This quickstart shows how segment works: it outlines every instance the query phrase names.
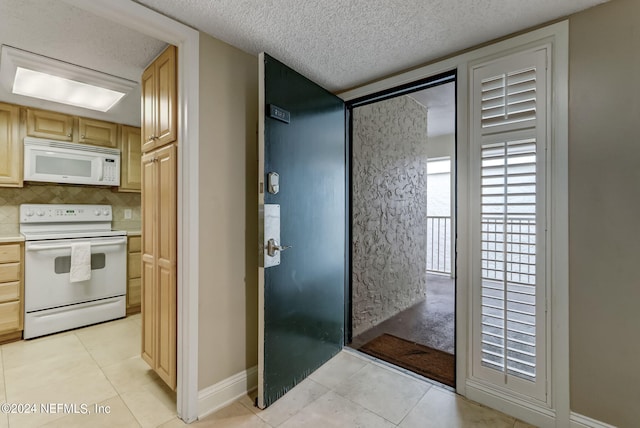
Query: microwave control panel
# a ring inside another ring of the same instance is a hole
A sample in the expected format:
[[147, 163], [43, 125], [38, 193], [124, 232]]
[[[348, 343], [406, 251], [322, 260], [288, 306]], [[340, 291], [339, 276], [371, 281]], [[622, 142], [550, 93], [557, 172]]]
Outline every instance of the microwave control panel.
[[109, 158], [105, 158], [103, 161], [103, 175], [100, 180], [108, 184], [119, 185], [119, 172], [117, 160]]

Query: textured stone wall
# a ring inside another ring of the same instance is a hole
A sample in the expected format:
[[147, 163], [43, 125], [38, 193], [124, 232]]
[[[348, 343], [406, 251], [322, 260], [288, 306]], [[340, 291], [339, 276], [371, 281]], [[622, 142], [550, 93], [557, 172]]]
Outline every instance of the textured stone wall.
[[353, 279], [353, 336], [359, 334], [426, 298], [426, 222], [427, 208], [426, 173], [427, 151], [427, 110], [407, 95], [353, 109], [353, 172], [352, 176], [353, 196], [353, 257], [352, 261]]

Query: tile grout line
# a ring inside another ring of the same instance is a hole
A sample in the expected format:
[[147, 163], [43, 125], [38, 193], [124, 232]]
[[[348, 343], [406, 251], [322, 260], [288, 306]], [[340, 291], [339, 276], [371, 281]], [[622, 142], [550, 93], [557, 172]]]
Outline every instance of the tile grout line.
[[287, 418], [277, 425], [273, 425], [261, 417], [259, 414], [269, 409], [268, 408], [263, 410], [261, 408], [259, 413], [254, 412], [253, 409], [258, 407], [254, 406], [252, 408], [248, 408], [243, 402], [237, 401], [238, 402], [250, 411], [262, 421], [271, 427], [275, 428], [282, 425], [295, 416], [308, 406], [315, 402], [323, 396], [327, 394], [328, 392], [333, 391], [331, 388], [307, 376], [303, 381], [299, 383], [286, 393], [289, 393], [303, 382], [308, 381], [312, 382], [326, 389], [324, 392], [301, 408], [294, 413], [288, 416]]
[[330, 390], [333, 392], [338, 396], [343, 399], [348, 401], [354, 405], [359, 407], [365, 411], [370, 413], [391, 424], [392, 425], [397, 427], [398, 425], [385, 417], [381, 415], [354, 401], [349, 398], [342, 395], [337, 392], [338, 391]]
[[82, 341], [81, 337], [76, 334], [74, 331], [73, 333], [82, 345], [96, 365], [102, 374], [109, 383], [115, 392], [117, 396], [107, 398], [107, 399], [102, 401], [105, 401], [117, 397], [121, 400], [140, 428], [142, 424], [130, 408], [126, 402], [121, 396], [120, 392], [118, 390], [109, 378], [104, 372], [103, 367], [99, 365], [99, 364], [87, 347], [85, 343]]
[[440, 389], [457, 394], [456, 389], [437, 381], [418, 374], [413, 372], [412, 371], [393, 364], [355, 349], [345, 347], [348, 353], [371, 363], [375, 365], [405, 376], [419, 382], [425, 383]]
[[407, 412], [396, 426], [400, 427], [400, 426], [411, 413], [421, 402], [424, 398], [432, 389], [433, 385], [430, 385], [416, 402]]
[[[356, 402], [345, 396], [341, 394], [333, 388], [329, 389], [340, 397], [350, 402], [355, 405], [360, 407], [364, 410], [372, 414], [377, 416], [382, 419], [397, 427], [399, 425], [374, 411], [369, 409], [363, 405]], [[362, 371], [368, 366], [373, 365], [371, 361], [367, 361], [364, 365], [345, 380], [345, 382], [357, 375]]]

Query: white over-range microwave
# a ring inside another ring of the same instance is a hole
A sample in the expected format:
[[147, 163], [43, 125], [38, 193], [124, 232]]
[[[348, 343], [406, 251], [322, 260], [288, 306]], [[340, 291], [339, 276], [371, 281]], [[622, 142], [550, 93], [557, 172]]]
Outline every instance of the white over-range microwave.
[[30, 181], [111, 186], [120, 186], [120, 151], [116, 149], [73, 143], [34, 138], [30, 137], [24, 137], [24, 181]]

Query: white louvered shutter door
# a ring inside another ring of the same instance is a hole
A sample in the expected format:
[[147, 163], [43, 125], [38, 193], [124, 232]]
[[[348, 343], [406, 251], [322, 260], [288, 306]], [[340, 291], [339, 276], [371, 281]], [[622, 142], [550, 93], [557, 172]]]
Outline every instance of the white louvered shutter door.
[[471, 150], [474, 181], [472, 187], [473, 281], [473, 357], [472, 372], [474, 377], [546, 402], [546, 369], [547, 365], [545, 254], [546, 217], [545, 190], [546, 124], [548, 90], [547, 85], [547, 48], [513, 55], [473, 67], [471, 72], [472, 110]]

